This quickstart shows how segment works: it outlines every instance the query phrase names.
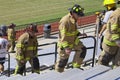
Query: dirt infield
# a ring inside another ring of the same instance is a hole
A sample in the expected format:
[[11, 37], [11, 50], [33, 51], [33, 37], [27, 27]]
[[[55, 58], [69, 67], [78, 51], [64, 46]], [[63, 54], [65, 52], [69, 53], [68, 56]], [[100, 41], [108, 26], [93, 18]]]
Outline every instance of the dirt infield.
[[[95, 23], [96, 17], [96, 15], [92, 15], [88, 16], [82, 17], [78, 20], [78, 25], [80, 26], [89, 24], [94, 23]], [[51, 32], [59, 31], [58, 30], [59, 22], [52, 22], [54, 23], [50, 23], [51, 27]], [[37, 37], [39, 35], [41, 35], [43, 34], [43, 30], [44, 24], [42, 25], [38, 25], [38, 33], [36, 33]], [[19, 30], [17, 31], [16, 32], [16, 38], [17, 40], [19, 36], [24, 33], [25, 30]]]

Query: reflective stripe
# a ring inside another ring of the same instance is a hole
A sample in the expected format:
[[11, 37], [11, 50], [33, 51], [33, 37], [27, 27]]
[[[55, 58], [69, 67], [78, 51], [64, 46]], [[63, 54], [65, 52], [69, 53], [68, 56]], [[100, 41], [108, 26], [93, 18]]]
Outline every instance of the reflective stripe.
[[25, 46], [22, 44], [18, 44], [20, 43], [16, 44], [16, 47], [23, 48]]
[[103, 42], [108, 45], [112, 46], [116, 46], [116, 43], [114, 42], [112, 42], [108, 40], [105, 38], [104, 38]]
[[20, 60], [25, 59], [26, 60], [30, 60], [30, 57], [23, 58], [25, 57], [21, 56], [16, 56], [16, 59]]
[[120, 28], [118, 28], [118, 24], [113, 24], [115, 25], [111, 25], [111, 30], [114, 31], [115, 29], [116, 33], [120, 33]]
[[118, 34], [112, 34], [112, 40], [115, 40], [120, 38], [120, 35]]
[[27, 50], [36, 50], [36, 47], [34, 47], [30, 46], [32, 47], [27, 47]]
[[77, 30], [72, 32], [68, 32], [64, 29], [59, 31], [62, 33], [60, 34], [64, 35], [65, 34], [67, 36], [75, 36], [80, 32]]
[[[27, 47], [26, 50], [36, 50], [36, 47], [30, 46], [31, 47]], [[16, 47], [23, 48], [25, 46], [22, 44], [16, 44]]]
[[80, 41], [79, 38], [76, 38], [75, 43], [75, 45], [78, 45], [79, 41]]
[[66, 41], [62, 42], [61, 43], [59, 42], [58, 41], [58, 46], [62, 48], [63, 46], [63, 48], [68, 47], [72, 48], [73, 46], [73, 44], [68, 44], [68, 42]]
[[[58, 42], [58, 46], [62, 48], [63, 46], [63, 48], [68, 47], [73, 48], [73, 44], [70, 44], [66, 41], [62, 42]], [[75, 43], [75, 45], [78, 45], [79, 41], [80, 41], [79, 38], [76, 38]]]
[[118, 26], [117, 24], [113, 24], [112, 26], [111, 24], [111, 30], [117, 30]]
[[30, 60], [30, 57], [26, 57], [25, 61], [26, 59], [26, 61]]
[[18, 64], [15, 69], [14, 75], [16, 75], [18, 71], [18, 67], [19, 69]]
[[21, 60], [25, 58], [22, 56], [17, 55], [16, 58], [16, 59]]
[[80, 65], [76, 63], [72, 63], [73, 68], [80, 68]]

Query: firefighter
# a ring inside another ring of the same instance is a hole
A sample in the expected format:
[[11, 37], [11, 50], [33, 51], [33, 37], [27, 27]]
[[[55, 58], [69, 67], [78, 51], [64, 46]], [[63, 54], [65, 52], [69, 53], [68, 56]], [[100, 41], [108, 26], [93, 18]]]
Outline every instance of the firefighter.
[[103, 21], [105, 13], [105, 10], [101, 12], [97, 12], [95, 13], [97, 17], [96, 18], [96, 23], [95, 36], [96, 36], [97, 29], [97, 25], [99, 25], [98, 32], [99, 33], [103, 25]]
[[68, 61], [68, 59], [73, 48], [75, 51], [75, 53], [72, 65], [74, 69], [75, 68], [80, 68], [80, 67], [82, 63], [84, 58], [85, 58], [86, 54], [86, 48], [83, 44], [79, 39], [78, 36], [81, 35], [86, 36], [86, 34], [81, 34], [77, 29], [77, 24], [76, 24], [78, 19], [80, 16], [84, 16], [83, 9], [80, 5], [76, 4], [71, 8], [69, 9], [70, 13], [69, 13], [60, 20], [59, 25], [59, 33], [58, 46], [58, 50], [59, 58], [56, 63], [55, 66], [55, 70], [59, 72], [63, 72], [66, 65]]
[[103, 40], [106, 29], [107, 25], [107, 23], [112, 12], [116, 9], [115, 2], [114, 0], [110, 0], [112, 1], [108, 0], [109, 1], [111, 2], [107, 3], [107, 0], [105, 0], [104, 1], [103, 5], [104, 3], [104, 8], [105, 6], [107, 10], [104, 16], [102, 28], [99, 33], [99, 35], [98, 35], [101, 40], [100, 45], [100, 49], [103, 50], [102, 45]]
[[18, 39], [16, 46], [16, 57], [17, 65], [15, 70], [15, 74], [19, 74], [23, 75], [23, 73], [25, 70], [25, 66], [27, 61], [29, 61], [30, 65], [31, 63], [32, 69], [32, 74], [34, 72], [39, 74], [40, 73], [39, 66], [39, 60], [37, 56], [37, 52], [38, 48], [37, 50], [38, 43], [36, 35], [35, 37], [35, 32], [39, 32], [37, 31], [37, 27], [36, 26], [38, 25], [31, 24], [26, 28], [26, 32], [21, 35]]
[[14, 53], [15, 51], [14, 52], [15, 44], [16, 36], [15, 29], [16, 25], [12, 23], [8, 26], [7, 33], [8, 39], [10, 46], [9, 52]]
[[[95, 13], [97, 17], [96, 18], [96, 23], [95, 34], [95, 38], [96, 36], [100, 38], [100, 48], [102, 51], [102, 45], [101, 44], [103, 40], [103, 36], [101, 37], [99, 37], [99, 35], [101, 31], [103, 24], [103, 20], [105, 16], [105, 12], [107, 11], [103, 10], [102, 12], [97, 12]], [[97, 32], [97, 30], [98, 30], [98, 31]]]
[[114, 0], [104, 0], [104, 4], [108, 9], [108, 10], [112, 9], [113, 11], [110, 16], [108, 21], [106, 25], [107, 27], [106, 26], [106, 31], [104, 37], [102, 46], [103, 48], [103, 50], [100, 55], [98, 59], [98, 63], [104, 65], [109, 66], [109, 62], [114, 61], [113, 64], [116, 64], [115, 60], [119, 59], [116, 57], [115, 56], [117, 55], [119, 47], [120, 47], [120, 29], [119, 25], [120, 27], [120, 21], [119, 23], [120, 17], [120, 11], [119, 7], [117, 10], [116, 8], [116, 4]]

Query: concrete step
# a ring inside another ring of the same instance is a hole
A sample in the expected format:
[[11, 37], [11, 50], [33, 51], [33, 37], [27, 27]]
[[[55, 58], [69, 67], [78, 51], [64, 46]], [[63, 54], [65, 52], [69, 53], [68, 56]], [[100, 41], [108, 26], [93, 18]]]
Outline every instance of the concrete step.
[[88, 80], [104, 80], [102, 79], [107, 80], [120, 80], [120, 67], [117, 68], [112, 70], [111, 70], [105, 73], [98, 76], [94, 77]]

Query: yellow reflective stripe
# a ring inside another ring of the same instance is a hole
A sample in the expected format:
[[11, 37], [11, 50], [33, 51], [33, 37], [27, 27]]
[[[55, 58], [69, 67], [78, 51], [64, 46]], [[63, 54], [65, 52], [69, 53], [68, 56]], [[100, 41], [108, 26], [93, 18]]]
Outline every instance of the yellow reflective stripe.
[[15, 69], [14, 75], [16, 75], [18, 71], [19, 66], [17, 65]]
[[117, 24], [113, 24], [112, 26], [111, 24], [111, 30], [117, 30], [118, 26]]
[[16, 59], [21, 60], [25, 58], [22, 56], [18, 56], [17, 54]]
[[74, 36], [78, 34], [80, 32], [77, 30], [72, 32], [68, 32], [64, 29], [59, 31], [62, 33], [60, 34], [64, 35], [65, 34], [67, 36]]
[[73, 68], [80, 68], [80, 65], [76, 63], [72, 63]]
[[25, 46], [22, 44], [18, 44], [20, 43], [16, 44], [16, 47], [23, 48]]
[[120, 35], [118, 34], [112, 34], [112, 40], [115, 40], [120, 38]]
[[69, 47], [72, 48], [73, 48], [73, 44], [69, 44]]
[[30, 46], [32, 47], [27, 47], [27, 50], [36, 50], [36, 47], [34, 47]]
[[78, 45], [79, 41], [80, 41], [79, 38], [76, 38], [75, 43], [75, 45]]
[[68, 47], [72, 48], [73, 46], [73, 44], [68, 44], [68, 42], [66, 41], [62, 42], [61, 43], [59, 42], [58, 41], [58, 46], [62, 48], [63, 46], [63, 48]]
[[68, 42], [66, 41], [62, 42], [61, 43], [59, 42], [58, 41], [58, 46], [61, 47], [68, 47]]
[[68, 36], [76, 36], [78, 33], [78, 31], [73, 31], [75, 32], [70, 32], [64, 33]]
[[105, 38], [104, 38], [103, 42], [108, 45], [112, 46], [116, 46], [116, 43], [114, 42], [112, 42], [108, 40]]
[[25, 60], [30, 60], [30, 58], [28, 57], [26, 57]]
[[114, 31], [114, 30], [119, 33], [120, 33], [120, 28], [118, 28], [118, 24], [113, 24], [115, 25], [111, 25], [111, 30]]
[[67, 32], [65, 31], [67, 30], [64, 29], [60, 30], [61, 35], [62, 34], [65, 34]]

